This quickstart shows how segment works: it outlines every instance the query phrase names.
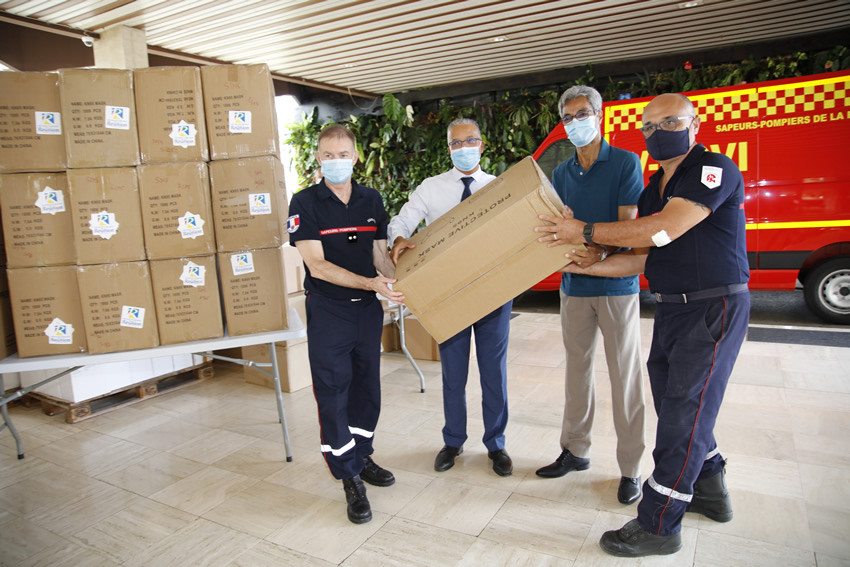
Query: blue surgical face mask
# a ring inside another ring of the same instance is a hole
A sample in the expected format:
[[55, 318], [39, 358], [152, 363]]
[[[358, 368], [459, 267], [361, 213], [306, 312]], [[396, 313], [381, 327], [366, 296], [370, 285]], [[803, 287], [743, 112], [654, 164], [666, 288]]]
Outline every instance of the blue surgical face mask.
[[690, 141], [689, 137], [690, 127], [683, 130], [673, 131], [668, 131], [657, 129], [650, 137], [645, 139], [646, 146], [649, 154], [655, 161], [662, 161], [672, 159], [687, 153], [690, 147]]
[[593, 141], [599, 132], [597, 121], [595, 115], [582, 120], [573, 119], [569, 124], [565, 124], [565, 128], [571, 143], [578, 147], [584, 147]]
[[455, 167], [461, 171], [470, 171], [474, 169], [478, 166], [481, 157], [479, 145], [474, 147], [462, 147], [459, 149], [450, 151], [451, 159]]
[[334, 184], [340, 184], [345, 182], [352, 176], [353, 170], [353, 159], [327, 159], [320, 162], [322, 173], [327, 182]]

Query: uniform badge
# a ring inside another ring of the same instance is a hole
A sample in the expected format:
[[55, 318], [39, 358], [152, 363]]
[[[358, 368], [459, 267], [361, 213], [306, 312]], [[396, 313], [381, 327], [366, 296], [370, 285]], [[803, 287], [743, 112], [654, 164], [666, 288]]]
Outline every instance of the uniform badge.
[[722, 174], [722, 168], [711, 166], [702, 166], [701, 181], [708, 189], [713, 189], [717, 187], [721, 184]]
[[299, 214], [291, 215], [287, 220], [287, 229], [288, 233], [293, 233], [297, 231], [300, 225], [300, 218]]

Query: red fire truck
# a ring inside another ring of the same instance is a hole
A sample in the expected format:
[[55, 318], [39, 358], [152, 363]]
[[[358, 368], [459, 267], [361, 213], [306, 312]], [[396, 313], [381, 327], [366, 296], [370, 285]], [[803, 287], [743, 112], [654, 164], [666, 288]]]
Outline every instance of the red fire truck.
[[[727, 154], [743, 172], [746, 189], [747, 244], [751, 275], [751, 290], [793, 290], [802, 287], [808, 307], [821, 318], [831, 323], [850, 324], [850, 71], [842, 71], [811, 76], [687, 92], [702, 122], [696, 140], [712, 151]], [[649, 156], [640, 130], [642, 110], [652, 97], [604, 103], [603, 133], [610, 144], [639, 154], [646, 180], [659, 167]], [[533, 155], [549, 176], [553, 168], [575, 152], [560, 122]], [[558, 290], [560, 274], [554, 274], [531, 288], [535, 290]], [[647, 284], [641, 275], [642, 288]]]

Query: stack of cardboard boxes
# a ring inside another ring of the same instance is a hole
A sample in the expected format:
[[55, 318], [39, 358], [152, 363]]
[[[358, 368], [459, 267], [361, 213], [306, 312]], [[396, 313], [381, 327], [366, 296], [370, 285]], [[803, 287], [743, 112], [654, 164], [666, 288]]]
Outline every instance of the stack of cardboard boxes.
[[0, 73], [0, 206], [10, 258], [9, 282], [20, 357], [76, 352], [111, 352], [223, 336], [222, 305], [229, 335], [284, 329], [288, 326], [283, 271], [287, 202], [279, 153], [272, 84], [266, 65], [154, 68], [136, 70], [86, 69], [63, 70], [56, 73]]

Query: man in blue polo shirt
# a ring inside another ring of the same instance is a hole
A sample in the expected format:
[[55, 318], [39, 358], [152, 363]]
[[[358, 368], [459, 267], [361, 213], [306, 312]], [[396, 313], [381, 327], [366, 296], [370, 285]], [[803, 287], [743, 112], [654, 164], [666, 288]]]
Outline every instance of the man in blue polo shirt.
[[[640, 463], [645, 446], [644, 438], [645, 410], [641, 369], [638, 286], [638, 276], [606, 277], [564, 273], [560, 293], [562, 334], [566, 353], [565, 404], [560, 442], [561, 452], [555, 462], [536, 471], [537, 475], [544, 478], [560, 477], [573, 470], [586, 470], [590, 463], [589, 457], [595, 405], [594, 382], [594, 361], [598, 328], [602, 333], [611, 388], [615, 430], [618, 440], [616, 453], [621, 475], [617, 496], [621, 503], [630, 504], [640, 497]], [[636, 154], [609, 145], [601, 136], [602, 99], [597, 90], [578, 84], [566, 90], [559, 100], [559, 111], [570, 141], [577, 147], [576, 153], [554, 169], [552, 177], [554, 187], [564, 203], [580, 218], [593, 222], [634, 219], [637, 214], [637, 202], [643, 188], [640, 161]], [[580, 261], [584, 266], [596, 262], [617, 250], [613, 246], [590, 245]]]
[[321, 429], [321, 449], [332, 476], [342, 480], [348, 506], [348, 519], [355, 523], [368, 522], [373, 517], [363, 481], [378, 486], [389, 486], [395, 482], [394, 475], [372, 461], [372, 442], [380, 410], [379, 359], [384, 314], [375, 292], [395, 301], [402, 301], [403, 295], [390, 289], [395, 268], [387, 252], [387, 217], [380, 194], [351, 180], [353, 166], [357, 159], [354, 136], [346, 127], [337, 124], [325, 127], [319, 135], [317, 156], [324, 179], [293, 196], [289, 208], [288, 230], [305, 263], [305, 277], [308, 351]]
[[657, 303], [652, 343], [647, 365], [657, 418], [654, 472], [645, 483], [637, 517], [618, 530], [604, 532], [599, 544], [611, 555], [630, 557], [676, 553], [681, 547], [681, 521], [687, 510], [719, 522], [728, 522], [733, 516], [725, 479], [725, 462], [718, 450], [713, 431], [729, 377], [748, 328], [750, 300], [747, 284], [749, 273], [746, 249], [743, 177], [735, 164], [725, 155], [706, 151], [695, 139], [701, 123], [690, 100], [681, 94], [669, 93], [654, 98], [644, 109], [641, 128], [650, 156], [661, 165], [652, 177], [638, 204], [640, 219], [619, 222], [589, 223], [573, 218], [566, 210], [563, 218], [541, 216], [554, 224], [534, 229], [547, 234], [539, 240], [555, 245], [579, 241], [631, 247], [632, 251], [616, 255], [586, 268], [575, 263], [582, 259], [570, 251], [565, 256], [574, 261], [563, 270], [605, 276], [645, 273]]

